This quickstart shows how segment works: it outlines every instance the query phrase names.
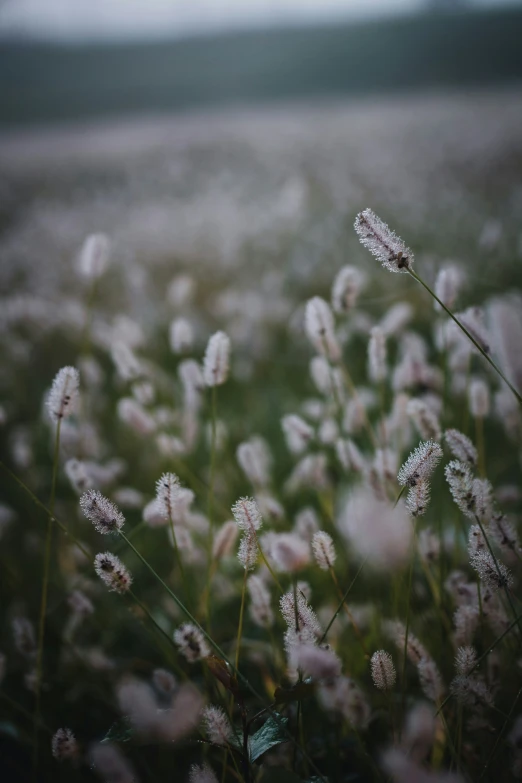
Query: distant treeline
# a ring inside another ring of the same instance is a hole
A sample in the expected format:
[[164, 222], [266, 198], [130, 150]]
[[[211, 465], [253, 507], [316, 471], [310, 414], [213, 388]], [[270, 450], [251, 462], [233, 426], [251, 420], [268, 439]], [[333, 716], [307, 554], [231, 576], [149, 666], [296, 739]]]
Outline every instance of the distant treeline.
[[473, 12], [443, 12], [356, 23], [230, 33], [217, 36], [143, 43], [67, 45], [5, 40], [0, 42], [0, 123], [4, 125], [79, 119], [102, 115], [180, 110], [195, 106], [372, 93], [387, 93], [398, 90], [464, 85], [473, 86], [522, 80], [522, 10], [508, 9]]

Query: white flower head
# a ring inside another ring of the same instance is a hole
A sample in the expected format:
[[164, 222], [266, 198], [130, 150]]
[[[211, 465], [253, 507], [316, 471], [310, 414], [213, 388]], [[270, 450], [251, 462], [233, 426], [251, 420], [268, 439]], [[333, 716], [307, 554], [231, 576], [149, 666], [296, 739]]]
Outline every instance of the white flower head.
[[412, 252], [405, 244], [371, 209], [368, 208], [358, 214], [355, 220], [354, 227], [362, 244], [380, 261], [385, 268], [392, 272], [406, 272], [411, 268], [414, 258]]

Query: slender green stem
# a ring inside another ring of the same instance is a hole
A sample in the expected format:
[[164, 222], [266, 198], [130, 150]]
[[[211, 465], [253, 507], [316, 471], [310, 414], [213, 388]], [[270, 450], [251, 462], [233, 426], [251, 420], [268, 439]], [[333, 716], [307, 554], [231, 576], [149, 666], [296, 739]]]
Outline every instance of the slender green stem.
[[43, 661], [43, 655], [45, 631], [45, 622], [47, 606], [49, 577], [54, 516], [54, 509], [59, 458], [60, 436], [62, 419], [58, 418], [56, 425], [55, 437], [51, 488], [47, 528], [45, 542], [41, 599], [38, 632], [36, 670], [34, 729], [34, 771], [36, 776], [38, 765], [38, 728], [40, 720], [41, 704], [41, 688]]
[[239, 663], [241, 641], [243, 628], [244, 612], [246, 591], [247, 577], [248, 572], [247, 568], [244, 568], [244, 575], [242, 588], [241, 601], [238, 630], [236, 645], [235, 662], [235, 667], [237, 671]]
[[343, 595], [341, 601], [337, 607], [335, 612], [328, 624], [319, 642], [319, 645], [323, 644], [329, 631], [335, 620], [342, 608], [348, 596], [360, 573], [368, 558], [366, 557], [362, 562], [358, 570], [349, 586]]
[[397, 506], [401, 498], [406, 490], [406, 485], [404, 485], [401, 489], [396, 499], [394, 504], [394, 508]]
[[338, 596], [342, 602], [344, 610], [348, 618], [352, 625], [355, 634], [361, 646], [365, 658], [369, 661], [370, 656], [366, 647], [363, 636], [347, 604], [343, 595], [336, 575], [332, 565], [330, 566], [329, 571]]
[[174, 522], [171, 514], [169, 514], [169, 519], [175, 558], [179, 568], [183, 590], [188, 604], [191, 604], [188, 586], [185, 576], [181, 555], [178, 544], [176, 535]]
[[213, 517], [214, 487], [216, 459], [216, 427], [217, 395], [216, 386], [214, 385], [211, 390], [211, 444], [210, 467], [210, 481], [208, 489], [207, 502], [207, 514], [209, 526], [207, 547], [208, 551], [208, 561], [207, 576], [205, 594], [205, 611], [207, 627], [210, 629], [210, 585], [213, 563], [212, 551], [214, 536], [214, 521]]
[[413, 533], [408, 582], [407, 596], [405, 633], [403, 654], [402, 671], [401, 677], [402, 687], [401, 707], [402, 719], [404, 719], [406, 702], [406, 672], [407, 654], [410, 617], [411, 591], [414, 566], [415, 554], [416, 520], [416, 516], [413, 519]]
[[427, 291], [438, 303], [468, 338], [499, 376], [506, 384], [515, 396], [522, 406], [522, 397], [507, 378], [497, 365], [486, 352], [483, 348], [467, 329], [455, 316], [437, 296], [433, 290], [411, 269], [407, 269], [408, 273], [427, 290]]
[[520, 697], [522, 693], [522, 688], [520, 688], [516, 695], [509, 712], [497, 737], [490, 754], [485, 764], [479, 779], [479, 782], [484, 777], [496, 753], [499, 744], [502, 738], [513, 713]]
[[90, 335], [91, 329], [92, 309], [96, 295], [97, 290], [98, 278], [95, 277], [92, 281], [87, 298], [85, 321], [82, 335], [80, 343], [81, 347], [81, 355], [88, 355], [90, 348]]

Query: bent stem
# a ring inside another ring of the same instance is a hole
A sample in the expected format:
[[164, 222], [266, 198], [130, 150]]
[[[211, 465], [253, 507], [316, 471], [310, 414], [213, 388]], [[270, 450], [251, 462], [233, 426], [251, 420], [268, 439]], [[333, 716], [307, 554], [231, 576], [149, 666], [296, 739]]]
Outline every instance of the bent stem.
[[499, 376], [506, 384], [515, 396], [520, 405], [522, 405], [522, 397], [493, 360], [480, 345], [467, 329], [455, 316], [438, 297], [435, 293], [411, 268], [407, 269], [408, 274], [424, 287], [427, 291], [437, 302], [473, 344], [479, 352], [486, 360]]
[[34, 770], [35, 776], [38, 768], [38, 726], [40, 721], [42, 668], [45, 631], [45, 620], [47, 608], [48, 589], [54, 514], [55, 497], [59, 455], [60, 436], [62, 419], [58, 418], [56, 427], [50, 500], [44, 554], [44, 562], [38, 632], [38, 642], [36, 668], [35, 703], [34, 724]]

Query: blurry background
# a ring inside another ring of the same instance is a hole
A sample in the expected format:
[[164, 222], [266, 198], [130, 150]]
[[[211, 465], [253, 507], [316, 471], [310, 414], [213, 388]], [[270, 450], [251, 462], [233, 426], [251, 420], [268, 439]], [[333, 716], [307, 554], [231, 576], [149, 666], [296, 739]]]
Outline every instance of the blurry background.
[[2, 124], [82, 118], [123, 112], [168, 111], [203, 105], [348, 95], [461, 85], [481, 85], [522, 79], [522, 5], [494, 0], [239, 0], [0, 0], [0, 102]]
[[298, 297], [323, 291], [343, 262], [376, 267], [354, 238], [353, 218], [369, 204], [424, 254], [424, 274], [449, 258], [473, 267], [473, 286], [502, 288], [520, 278], [522, 183], [522, 3], [476, 0], [99, 0], [0, 0], [0, 295], [30, 293], [58, 302], [77, 285], [72, 262], [87, 233], [103, 231], [112, 239], [114, 267], [126, 270], [112, 294], [122, 309], [140, 308], [145, 266], [155, 281], [185, 269], [205, 282], [251, 287], [261, 284], [261, 274], [274, 273], [268, 284]]

